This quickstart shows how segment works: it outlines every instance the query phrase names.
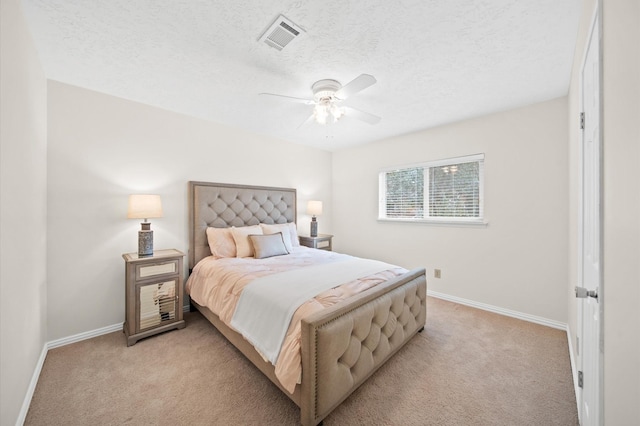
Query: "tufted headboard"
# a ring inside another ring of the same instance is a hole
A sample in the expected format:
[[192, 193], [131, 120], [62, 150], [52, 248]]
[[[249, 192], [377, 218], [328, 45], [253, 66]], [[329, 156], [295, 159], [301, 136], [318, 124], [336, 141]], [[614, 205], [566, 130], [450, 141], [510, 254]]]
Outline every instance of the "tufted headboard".
[[207, 227], [223, 228], [233, 226], [247, 226], [261, 223], [272, 224], [296, 222], [296, 189], [201, 182], [190, 181], [188, 190], [189, 200], [189, 269], [193, 268], [199, 260], [211, 255], [206, 236]]

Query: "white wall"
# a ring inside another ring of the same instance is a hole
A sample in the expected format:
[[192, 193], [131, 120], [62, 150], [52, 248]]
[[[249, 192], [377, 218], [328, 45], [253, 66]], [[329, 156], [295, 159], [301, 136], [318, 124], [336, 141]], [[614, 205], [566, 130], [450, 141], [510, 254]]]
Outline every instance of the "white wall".
[[47, 148], [46, 127], [46, 81], [18, 0], [2, 0], [0, 7], [1, 24], [0, 47], [0, 142], [0, 325], [0, 425], [14, 425], [19, 418], [22, 404], [46, 340], [46, 169], [46, 152]]
[[[331, 188], [331, 156], [329, 152], [284, 142], [80, 88], [49, 81], [48, 244], [49, 279], [48, 300], [49, 341], [119, 323], [124, 320], [124, 262], [120, 254], [137, 251], [138, 220], [126, 220], [127, 198], [130, 193], [159, 193], [162, 197], [164, 217], [152, 220], [155, 249], [176, 248], [186, 253], [188, 246], [187, 181], [192, 180], [298, 188], [298, 217], [300, 233], [307, 230], [309, 218], [304, 215], [307, 199], [329, 200]], [[329, 214], [323, 218], [323, 229], [331, 226]], [[330, 214], [331, 206], [328, 202], [325, 208]]]
[[[427, 268], [428, 289], [454, 296], [566, 323], [567, 239], [568, 214], [567, 131], [567, 99], [562, 98], [543, 103], [428, 130], [334, 153], [333, 164], [333, 217], [336, 249], [362, 256], [377, 258], [411, 268], [423, 266]], [[381, 168], [478, 153], [485, 153], [485, 215], [489, 224], [485, 227], [458, 227], [408, 223], [377, 222], [378, 173]], [[442, 269], [442, 279], [433, 278], [433, 268]]]
[[604, 295], [604, 417], [606, 425], [640, 424], [640, 146], [640, 2], [628, 0], [602, 0], [603, 34], [603, 96], [604, 112], [603, 116], [604, 222]]

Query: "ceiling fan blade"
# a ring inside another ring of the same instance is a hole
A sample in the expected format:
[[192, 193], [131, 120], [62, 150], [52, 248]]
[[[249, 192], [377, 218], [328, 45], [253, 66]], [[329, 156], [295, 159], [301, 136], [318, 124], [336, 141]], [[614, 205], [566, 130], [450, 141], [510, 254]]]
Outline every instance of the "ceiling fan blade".
[[366, 112], [350, 107], [344, 106], [345, 111], [345, 115], [351, 117], [356, 118], [367, 123], [374, 125], [381, 121], [381, 117], [375, 115], [370, 113]]
[[310, 122], [313, 121], [314, 117], [313, 111], [296, 129], [297, 130], [298, 130]]
[[285, 98], [296, 102], [303, 103], [307, 105], [314, 105], [315, 103], [313, 100], [282, 95], [269, 93], [261, 93], [258, 95], [265, 96], [269, 96]]
[[335, 92], [335, 97], [341, 100], [344, 100], [353, 95], [363, 90], [376, 83], [377, 81], [374, 77], [368, 74], [362, 74], [344, 86], [339, 90]]

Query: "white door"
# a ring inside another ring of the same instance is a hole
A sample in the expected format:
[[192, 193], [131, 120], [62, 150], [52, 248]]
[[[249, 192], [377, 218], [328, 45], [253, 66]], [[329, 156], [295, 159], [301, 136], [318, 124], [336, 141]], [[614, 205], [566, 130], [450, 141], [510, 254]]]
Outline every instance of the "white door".
[[599, 425], [603, 424], [602, 395], [602, 371], [601, 366], [603, 345], [600, 341], [603, 337], [601, 325], [602, 302], [601, 209], [601, 170], [600, 57], [600, 37], [598, 12], [596, 12], [582, 70], [582, 93], [583, 119], [581, 167], [582, 171], [581, 218], [581, 288], [575, 289], [578, 300], [578, 325], [579, 347], [578, 368], [581, 373], [582, 385], [578, 397], [580, 418], [582, 426]]

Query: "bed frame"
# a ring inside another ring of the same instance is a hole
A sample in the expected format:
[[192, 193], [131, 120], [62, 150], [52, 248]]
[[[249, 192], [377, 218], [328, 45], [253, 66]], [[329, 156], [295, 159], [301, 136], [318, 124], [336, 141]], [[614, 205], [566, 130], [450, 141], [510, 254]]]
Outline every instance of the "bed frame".
[[[302, 425], [317, 425], [419, 331], [423, 330], [426, 319], [426, 277], [424, 269], [416, 269], [303, 319], [301, 340], [302, 364], [302, 379], [292, 394], [285, 390], [276, 378], [273, 365], [265, 361], [243, 337], [225, 324], [207, 308], [191, 302], [217, 329], [275, 384], [300, 407]], [[254, 225], [260, 223], [283, 223], [296, 221], [296, 189], [197, 182], [189, 182], [189, 216], [190, 222], [189, 271], [202, 259], [210, 254], [205, 228]]]

